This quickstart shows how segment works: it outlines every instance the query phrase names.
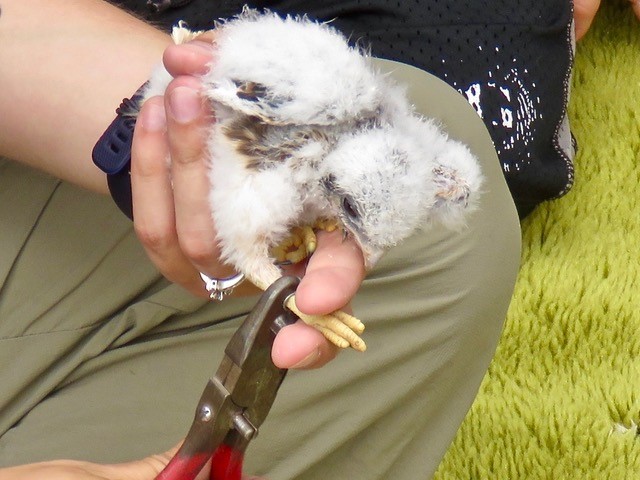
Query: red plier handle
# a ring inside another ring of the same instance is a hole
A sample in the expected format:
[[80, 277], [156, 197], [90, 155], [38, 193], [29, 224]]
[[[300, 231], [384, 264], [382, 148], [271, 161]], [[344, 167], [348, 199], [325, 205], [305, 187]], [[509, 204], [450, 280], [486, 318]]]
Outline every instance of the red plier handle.
[[282, 277], [263, 294], [252, 311], [228, 343], [224, 357], [216, 373], [208, 382], [199, 401], [192, 425], [180, 449], [161, 473], [157, 476], [155, 480], [194, 480], [208, 461], [212, 460], [210, 480], [241, 480], [244, 453], [250, 441], [256, 436], [274, 401], [278, 390], [288, 370], [275, 367], [271, 359], [271, 348], [276, 334], [283, 327], [294, 322], [296, 318], [285, 306], [286, 299], [295, 292], [300, 279], [293, 277]]

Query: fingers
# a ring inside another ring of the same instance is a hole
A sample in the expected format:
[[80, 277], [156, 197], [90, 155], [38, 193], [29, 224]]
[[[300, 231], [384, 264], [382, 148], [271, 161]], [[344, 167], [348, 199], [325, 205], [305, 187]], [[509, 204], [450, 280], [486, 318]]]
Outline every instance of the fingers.
[[321, 231], [317, 233], [318, 247], [310, 259], [304, 276], [296, 292], [296, 304], [302, 312], [313, 315], [327, 314], [342, 308], [348, 304], [359, 288], [365, 276], [364, 260], [361, 250], [351, 238], [343, 239], [341, 231], [330, 232]]
[[201, 85], [195, 74], [206, 70], [206, 66], [212, 59], [211, 34], [202, 37], [210, 43], [194, 42], [169, 48], [165, 53], [166, 66], [176, 78], [169, 85], [164, 96], [149, 99], [142, 108], [137, 122], [132, 151], [132, 188], [136, 231], [151, 260], [168, 279], [183, 286], [196, 295], [207, 296], [199, 271], [218, 278], [224, 278], [235, 273], [232, 269], [221, 264], [209, 201], [210, 182], [208, 173], [210, 160], [207, 155], [207, 141], [214, 119], [200, 93]]
[[208, 31], [198, 37], [193, 41], [178, 45], [172, 45], [167, 48], [163, 55], [163, 62], [168, 72], [175, 77], [183, 75], [194, 75], [206, 73], [213, 59], [214, 51], [213, 43], [215, 36], [215, 31]]
[[180, 284], [196, 295], [206, 295], [199, 271], [218, 277], [224, 277], [233, 274], [231, 269], [220, 264], [211, 212], [208, 202], [208, 194], [210, 189], [206, 149], [207, 131], [212, 120], [211, 115], [200, 99], [198, 81], [191, 77], [180, 77], [171, 83], [164, 98], [156, 97], [149, 99], [141, 109], [133, 138], [131, 174], [135, 229], [148, 255], [157, 267], [170, 281]]
[[337, 356], [338, 348], [329, 343], [319, 331], [301, 321], [299, 321], [294, 324], [283, 328], [277, 335], [272, 348], [272, 359], [275, 365], [280, 368], [311, 369], [321, 367]]
[[156, 266], [170, 281], [180, 284], [195, 294], [204, 295], [204, 290], [197, 277], [198, 272], [181, 250], [175, 226], [175, 211], [169, 164], [169, 146], [167, 140], [167, 128], [163, 97], [155, 97], [148, 100], [142, 107], [137, 120], [132, 146], [131, 176], [134, 224], [137, 235], [151, 260]]
[[[579, 40], [586, 34], [589, 29], [600, 6], [601, 0], [574, 0], [574, 15], [576, 35], [576, 39]], [[640, 18], [640, 0], [629, 0], [634, 13], [639, 20]]]
[[640, 0], [630, 0], [632, 7], [633, 10], [637, 18], [640, 20]]
[[[315, 315], [331, 313], [339, 309], [349, 310], [348, 303], [357, 291], [365, 275], [364, 260], [361, 252], [353, 240], [343, 240], [341, 231], [328, 232], [322, 231], [317, 233], [318, 247], [310, 259], [306, 271], [296, 292], [296, 303], [302, 312]], [[276, 337], [272, 350], [272, 359], [275, 365], [281, 368], [312, 369], [321, 367], [337, 356], [338, 349], [333, 345], [316, 329], [300, 321], [293, 325], [283, 328]]]
[[576, 39], [579, 40], [584, 36], [589, 29], [598, 10], [600, 5], [600, 0], [574, 0], [574, 15], [576, 35]]
[[[160, 454], [152, 455], [142, 459], [124, 463], [105, 465], [98, 465], [90, 464], [96, 476], [84, 477], [84, 480], [113, 479], [146, 479], [150, 480], [156, 478], [170, 462], [177, 452], [181, 444], [179, 444], [168, 451]], [[195, 480], [205, 480], [209, 478], [210, 472], [210, 466], [208, 463], [196, 477]]]
[[199, 92], [200, 84], [194, 77], [178, 77], [169, 86], [165, 95], [165, 107], [167, 114], [167, 135], [171, 164], [170, 168], [175, 210], [175, 224], [180, 247], [196, 269], [216, 277], [225, 277], [234, 273], [230, 268], [219, 266], [219, 254], [209, 201], [209, 194], [211, 187], [209, 177], [209, 160], [206, 150], [208, 133], [214, 120], [206, 108]]
[[[152, 455], [141, 460], [120, 464], [100, 466], [100, 471], [105, 476], [95, 477], [95, 480], [108, 478], [113, 479], [146, 479], [150, 480], [157, 477], [169, 463], [176, 454], [181, 445], [181, 443], [168, 451], [161, 454]], [[194, 480], [208, 480], [211, 475], [211, 461], [209, 461], [198, 474]], [[243, 473], [242, 480], [266, 480], [261, 477], [244, 475]], [[90, 480], [88, 477], [82, 480]]]
[[226, 277], [235, 273], [231, 268], [223, 267], [218, 260], [219, 254], [209, 201], [210, 182], [208, 173], [210, 160], [207, 156], [206, 147], [209, 133], [215, 120], [204, 102], [200, 92], [201, 84], [194, 75], [205, 72], [212, 59], [212, 40], [215, 32], [207, 32], [200, 36], [200, 40], [170, 47], [165, 51], [164, 58], [165, 66], [175, 78], [168, 87], [164, 97], [167, 120], [167, 140], [169, 153], [171, 160], [170, 167], [175, 213], [175, 224], [176, 234], [180, 247], [195, 269], [216, 277]]
[[[201, 85], [198, 79], [191, 75], [203, 70], [206, 63], [211, 61], [211, 45], [206, 49], [198, 48], [196, 42], [175, 47], [177, 55], [165, 54], [174, 67], [170, 69], [176, 77], [169, 85], [164, 96], [149, 99], [142, 108], [137, 122], [132, 150], [132, 192], [134, 208], [134, 224], [138, 235], [150, 258], [165, 277], [199, 296], [207, 296], [199, 272], [218, 278], [224, 278], [236, 273], [220, 261], [209, 200], [210, 183], [208, 173], [210, 160], [207, 154], [207, 141], [214, 119], [200, 93]], [[255, 293], [255, 289], [247, 282], [234, 291], [240, 294]]]

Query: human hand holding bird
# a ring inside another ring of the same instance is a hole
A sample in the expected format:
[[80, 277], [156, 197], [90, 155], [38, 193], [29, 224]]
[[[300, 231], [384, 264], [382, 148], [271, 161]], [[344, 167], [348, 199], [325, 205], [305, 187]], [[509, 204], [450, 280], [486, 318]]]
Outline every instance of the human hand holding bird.
[[[206, 152], [206, 136], [212, 120], [210, 108], [200, 101], [201, 82], [199, 76], [212, 60], [211, 40], [216, 32], [210, 31], [203, 35], [203, 41], [170, 46], [164, 54], [164, 63], [174, 78], [164, 95], [152, 98], [143, 105], [137, 120], [133, 143], [131, 176], [133, 191], [134, 223], [141, 243], [158, 269], [167, 278], [197, 296], [208, 296], [199, 275], [200, 270], [212, 276], [232, 275], [233, 269], [220, 261], [215, 240], [215, 230], [207, 198], [210, 187], [207, 177], [209, 159]], [[291, 266], [290, 273], [302, 277], [297, 292], [297, 302], [303, 311], [313, 314], [325, 314], [345, 307], [357, 292], [365, 275], [363, 256], [353, 239], [343, 239], [339, 232], [319, 232], [317, 252], [306, 263]], [[272, 351], [272, 361], [281, 368], [307, 369], [321, 367], [335, 358], [338, 349], [317, 330], [301, 321], [282, 329], [276, 337]], [[235, 295], [257, 294], [257, 288], [246, 281], [235, 290]], [[186, 104], [192, 94], [199, 98], [195, 107]]]
[[[464, 146], [449, 140], [433, 122], [414, 115], [400, 89], [374, 70], [363, 53], [348, 47], [344, 38], [328, 27], [300, 19], [281, 19], [275, 15], [247, 12], [239, 18], [224, 24], [216, 32], [214, 68], [203, 73], [204, 95], [211, 102], [216, 118], [209, 137], [211, 195], [210, 205], [217, 230], [216, 240], [225, 261], [246, 275], [256, 285], [264, 289], [282, 274], [279, 266], [274, 264], [273, 249], [285, 241], [293, 227], [315, 225], [319, 219], [337, 220], [346, 236], [354, 239], [363, 252], [366, 268], [373, 266], [382, 253], [418, 229], [438, 221], [455, 226], [460, 225], [477, 192], [480, 176], [475, 160]], [[319, 319], [302, 312], [294, 299], [289, 305], [300, 317], [320, 330], [337, 345], [364, 349], [358, 335], [362, 324], [341, 313]], [[164, 91], [171, 77], [162, 74], [152, 79], [149, 96]]]

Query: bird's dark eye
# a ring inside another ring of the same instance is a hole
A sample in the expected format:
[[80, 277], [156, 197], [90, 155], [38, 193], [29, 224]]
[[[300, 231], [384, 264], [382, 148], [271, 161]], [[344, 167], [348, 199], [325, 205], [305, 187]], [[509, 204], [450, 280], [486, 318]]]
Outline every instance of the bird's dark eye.
[[351, 198], [347, 197], [343, 197], [342, 202], [342, 208], [345, 213], [351, 220], [356, 220], [361, 216], [355, 204]]

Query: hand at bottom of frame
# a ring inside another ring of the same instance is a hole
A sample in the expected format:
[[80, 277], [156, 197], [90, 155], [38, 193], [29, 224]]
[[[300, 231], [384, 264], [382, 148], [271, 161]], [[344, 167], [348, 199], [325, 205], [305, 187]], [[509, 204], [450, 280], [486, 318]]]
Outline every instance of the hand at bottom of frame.
[[[49, 480], [154, 480], [177, 451], [178, 445], [165, 453], [150, 456], [140, 460], [124, 463], [107, 465], [71, 460], [59, 460], [36, 463], [0, 469], [0, 477], [4, 480], [31, 480], [35, 478], [45, 478]], [[209, 480], [209, 465], [198, 476], [196, 480]], [[265, 480], [260, 477], [243, 475], [243, 480]]]

